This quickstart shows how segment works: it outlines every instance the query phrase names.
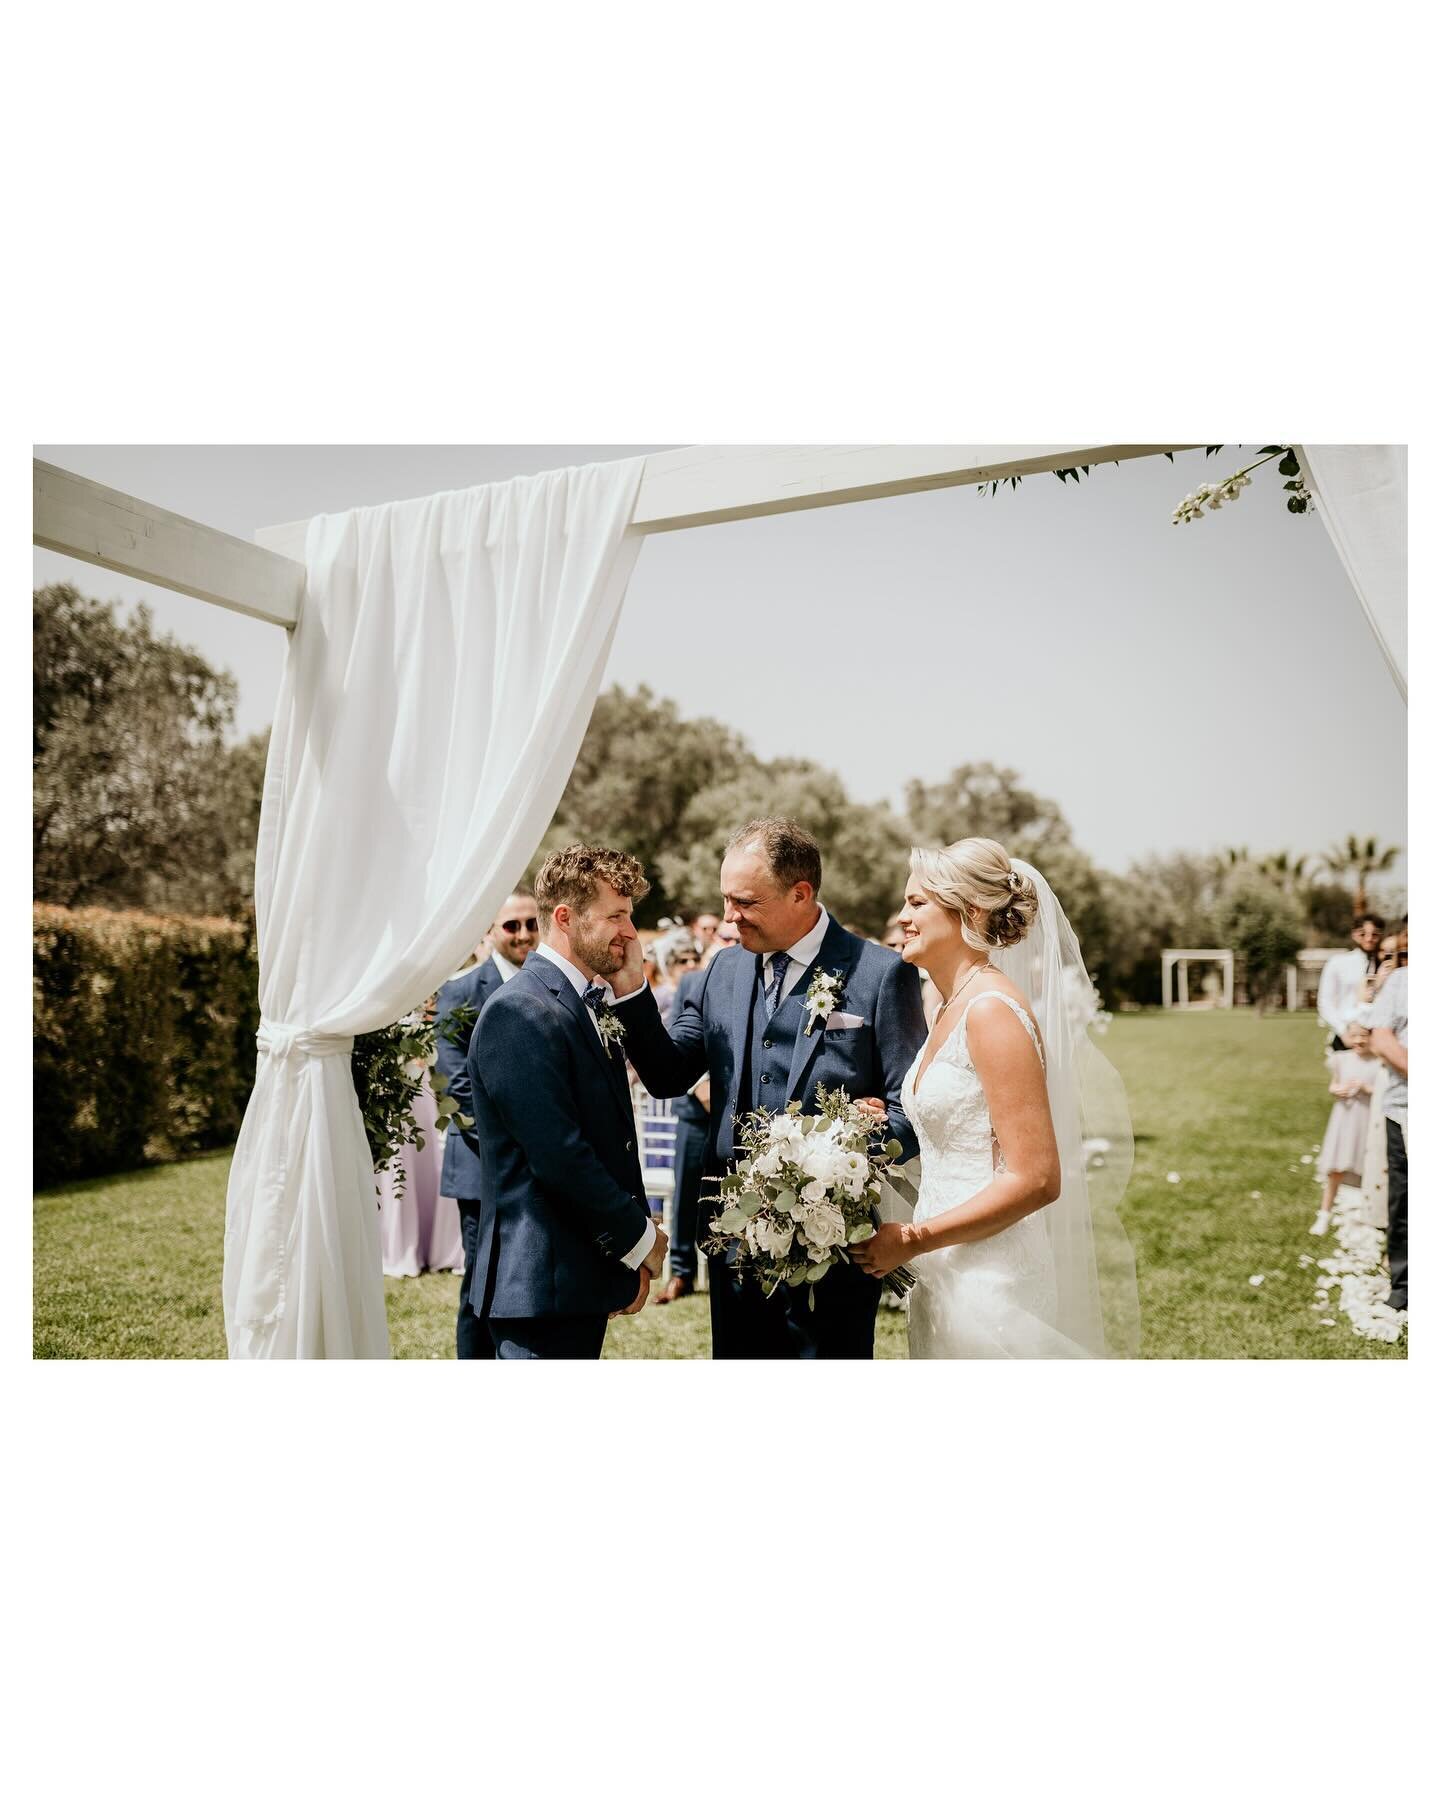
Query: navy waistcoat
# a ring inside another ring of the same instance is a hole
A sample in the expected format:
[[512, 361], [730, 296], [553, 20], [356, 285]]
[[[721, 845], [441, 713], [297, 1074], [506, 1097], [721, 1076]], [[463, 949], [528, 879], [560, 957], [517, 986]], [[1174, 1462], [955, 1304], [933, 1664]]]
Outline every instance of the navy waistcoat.
[[797, 1037], [803, 1032], [806, 1014], [804, 997], [807, 983], [803, 976], [771, 1017], [766, 1019], [763, 990], [760, 981], [756, 981], [751, 1011], [749, 1052], [750, 1108], [778, 1112], [785, 1110], [791, 1065]]

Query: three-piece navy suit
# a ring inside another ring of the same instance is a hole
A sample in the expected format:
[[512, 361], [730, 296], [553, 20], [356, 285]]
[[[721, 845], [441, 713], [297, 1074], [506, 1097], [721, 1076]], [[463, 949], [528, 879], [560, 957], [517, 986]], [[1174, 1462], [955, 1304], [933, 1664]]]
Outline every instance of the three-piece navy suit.
[[[886, 1102], [890, 1133], [901, 1141], [905, 1158], [918, 1154], [918, 1142], [900, 1104], [901, 1083], [927, 1035], [918, 973], [894, 952], [849, 933], [832, 918], [815, 959], [771, 1016], [767, 1016], [761, 984], [762, 957], [734, 946], [719, 953], [693, 983], [684, 982], [668, 1031], [648, 990], [622, 1003], [627, 1055], [650, 1093], [662, 1097], [683, 1094], [707, 1071], [711, 1082], [707, 1168], [714, 1176], [735, 1161], [735, 1117], [757, 1109], [779, 1112], [793, 1099], [813, 1113], [817, 1087], [844, 1088], [852, 1099], [879, 1097]], [[718, 1359], [750, 1357], [871, 1358], [881, 1283], [846, 1261], [804, 1293], [783, 1287], [766, 1300], [754, 1280], [740, 1282], [728, 1261], [712, 1256], [709, 1265], [713, 1355]], [[816, 970], [837, 977], [840, 994], [829, 1021], [819, 1019], [805, 1036], [807, 989]], [[707, 1195], [700, 1207], [700, 1235], [706, 1237], [715, 1203]]]
[[[469, 1302], [474, 1269], [483, 1189], [483, 1165], [472, 1142], [453, 1124], [446, 1132], [439, 1192], [456, 1200], [460, 1216], [464, 1257], [456, 1330], [457, 1359], [493, 1359], [494, 1347], [488, 1331]], [[436, 1003], [436, 1068], [447, 1081], [446, 1094], [458, 1101], [461, 1114], [473, 1114], [471, 1086], [467, 1060], [475, 1022], [448, 1038], [441, 1029], [452, 1013], [462, 1006], [473, 1008], [478, 1015], [505, 981], [489, 953], [478, 964], [441, 986]]]
[[[500, 1357], [599, 1357], [609, 1315], [632, 1304], [640, 1290], [640, 1274], [620, 1260], [635, 1249], [650, 1223], [623, 1049], [603, 1043], [585, 1004], [558, 965], [533, 952], [517, 975], [488, 999], [471, 1038], [468, 1057], [471, 1127], [464, 1133], [482, 1166], [483, 1195], [470, 1305], [487, 1325]], [[628, 1031], [631, 1002], [616, 1009]]]

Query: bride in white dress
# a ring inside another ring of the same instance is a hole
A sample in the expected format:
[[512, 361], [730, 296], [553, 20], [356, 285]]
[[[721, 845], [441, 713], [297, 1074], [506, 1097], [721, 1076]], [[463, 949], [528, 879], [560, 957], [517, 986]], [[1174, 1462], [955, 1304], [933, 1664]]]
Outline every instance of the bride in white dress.
[[[1088, 1036], [1098, 1005], [1072, 930], [1043, 876], [990, 839], [971, 838], [938, 851], [914, 850], [903, 913], [904, 958], [926, 971], [946, 998], [902, 1087], [902, 1102], [922, 1147], [919, 1197], [909, 1224], [887, 1223], [851, 1255], [875, 1276], [907, 1263], [917, 1279], [910, 1300], [910, 1356], [917, 1358], [1068, 1358], [1137, 1354], [1138, 1314], [1133, 1258], [1113, 1206], [1128, 1179], [1131, 1137], [1122, 1086]], [[1086, 1137], [1104, 1145], [1103, 1166], [1086, 1171]]]

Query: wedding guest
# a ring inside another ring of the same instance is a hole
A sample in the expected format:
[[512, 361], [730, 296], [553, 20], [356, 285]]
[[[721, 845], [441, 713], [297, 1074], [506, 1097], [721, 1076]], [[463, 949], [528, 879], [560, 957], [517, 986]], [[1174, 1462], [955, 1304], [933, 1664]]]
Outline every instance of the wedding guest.
[[699, 968], [700, 954], [694, 940], [685, 932], [675, 932], [657, 941], [654, 947], [662, 978], [659, 985], [652, 984], [662, 1019], [668, 1024], [675, 1005], [679, 984], [684, 974]]
[[[674, 1148], [675, 1179], [671, 1213], [670, 1272], [668, 1280], [652, 1294], [654, 1304], [666, 1304], [693, 1294], [698, 1270], [697, 1221], [709, 1127], [710, 1082], [708, 1074], [695, 1083], [688, 1093], [674, 1099], [671, 1107], [677, 1124]], [[673, 992], [673, 1003], [666, 1017], [668, 1023], [706, 978], [698, 962], [682, 973]]]
[[[458, 1102], [461, 1114], [471, 1114], [471, 1093], [467, 1057], [475, 1022], [488, 999], [513, 977], [540, 942], [536, 900], [529, 890], [521, 888], [509, 895], [477, 952], [475, 965], [443, 984], [437, 1002], [436, 1067], [447, 1083], [446, 1094]], [[458, 1360], [494, 1360], [494, 1343], [484, 1323], [468, 1303], [478, 1241], [483, 1184], [480, 1157], [453, 1125], [446, 1133], [440, 1184], [442, 1197], [456, 1208], [463, 1250], [456, 1333]], [[470, 1009], [451, 1035], [445, 1029], [451, 1015], [462, 1007]]]
[[1355, 921], [1352, 931], [1353, 949], [1330, 957], [1322, 970], [1317, 999], [1317, 1009], [1321, 1020], [1331, 1033], [1330, 1049], [1339, 1051], [1349, 1047], [1348, 1031], [1353, 1023], [1356, 1007], [1362, 1003], [1359, 997], [1360, 984], [1375, 968], [1377, 951], [1385, 922], [1373, 913], [1366, 913]]
[[708, 911], [697, 914], [692, 920], [688, 920], [687, 924], [702, 959], [716, 939], [716, 935], [721, 922], [719, 916], [713, 912]]
[[439, 1131], [435, 1097], [424, 1064], [414, 1064], [409, 1071], [421, 1081], [411, 1112], [424, 1138], [423, 1145], [404, 1144], [395, 1163], [377, 1176], [381, 1215], [382, 1267], [386, 1276], [417, 1276], [427, 1271], [459, 1270], [465, 1262], [459, 1216], [454, 1202], [441, 1196], [442, 1137]]
[[[1373, 1079], [1361, 1181], [1360, 1216], [1363, 1222], [1383, 1233], [1388, 1225], [1388, 1171], [1386, 1155], [1386, 1121], [1384, 1113], [1384, 1095], [1389, 1076], [1388, 1065], [1374, 1057], [1371, 1063]], [[1371, 1003], [1389, 977], [1400, 965], [1397, 935], [1392, 932], [1380, 941], [1378, 971], [1369, 981]], [[1357, 1011], [1356, 1024], [1364, 1031], [1366, 1050], [1369, 1043], [1368, 1029], [1371, 1016], [1371, 1004], [1365, 1004]]]
[[739, 943], [739, 933], [737, 925], [722, 919], [716, 929], [714, 939], [709, 949], [704, 952], [702, 960], [702, 967], [707, 967], [721, 951], [731, 948]]
[[1362, 1186], [1372, 1102], [1379, 1061], [1369, 1050], [1346, 1049], [1330, 1053], [1332, 1109], [1316, 1165], [1324, 1183], [1320, 1209], [1310, 1229], [1312, 1235], [1323, 1236], [1329, 1227], [1339, 1186]]
[[1364, 1187], [1367, 1151], [1373, 1158], [1370, 1126], [1378, 1095], [1385, 1086], [1385, 1070], [1369, 1046], [1368, 1011], [1394, 961], [1394, 936], [1381, 940], [1373, 959], [1374, 964], [1361, 979], [1353, 994], [1354, 1008], [1345, 1032], [1347, 1047], [1327, 1050], [1326, 1060], [1331, 1076], [1329, 1091], [1334, 1101], [1316, 1167], [1324, 1182], [1320, 1209], [1310, 1229], [1312, 1235], [1324, 1235], [1329, 1226], [1340, 1185]]
[[1408, 920], [1397, 933], [1397, 957], [1403, 956], [1406, 963], [1389, 976], [1367, 1011], [1370, 1047], [1388, 1068], [1383, 1100], [1386, 1124], [1386, 1157], [1388, 1168], [1388, 1216], [1387, 1251], [1392, 1286], [1386, 1302], [1399, 1312], [1408, 1308]]

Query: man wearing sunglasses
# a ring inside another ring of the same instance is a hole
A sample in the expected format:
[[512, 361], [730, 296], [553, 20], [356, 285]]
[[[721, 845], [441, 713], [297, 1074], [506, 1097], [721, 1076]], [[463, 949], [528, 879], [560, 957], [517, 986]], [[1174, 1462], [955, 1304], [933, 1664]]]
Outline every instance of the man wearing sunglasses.
[[[540, 941], [535, 896], [523, 888], [508, 896], [488, 935], [488, 942], [477, 947], [475, 965], [445, 983], [436, 1000], [436, 1067], [447, 1083], [446, 1094], [458, 1102], [461, 1114], [474, 1116], [467, 1060], [474, 1025], [489, 998], [514, 976]], [[479, 1156], [464, 1139], [460, 1128], [452, 1126], [446, 1133], [440, 1186], [442, 1196], [453, 1198], [459, 1209], [465, 1260], [460, 1289], [456, 1339], [457, 1359], [495, 1359], [494, 1339], [468, 1302], [478, 1243], [483, 1170]], [[473, 1009], [474, 1015], [449, 1039], [443, 1029], [450, 1014], [462, 1006]]]

